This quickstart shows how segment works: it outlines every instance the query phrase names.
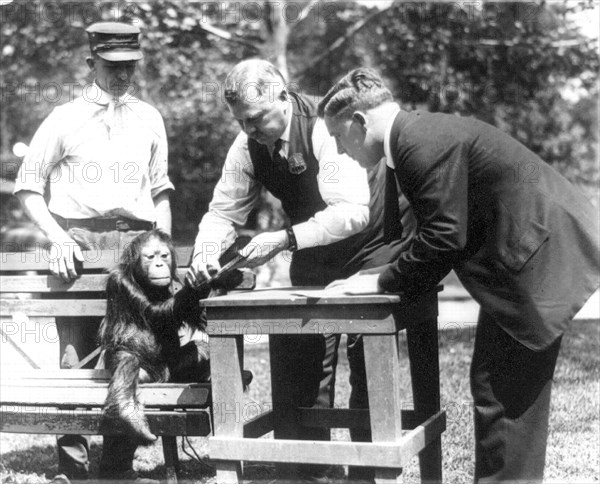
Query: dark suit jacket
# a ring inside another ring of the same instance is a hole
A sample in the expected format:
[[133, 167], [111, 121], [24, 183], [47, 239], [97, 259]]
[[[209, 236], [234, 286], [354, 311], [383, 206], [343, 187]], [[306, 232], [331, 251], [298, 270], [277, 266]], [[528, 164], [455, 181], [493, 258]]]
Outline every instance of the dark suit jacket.
[[418, 222], [417, 233], [411, 245], [380, 276], [379, 283], [386, 290], [411, 292], [433, 286], [453, 267], [465, 287], [486, 312], [508, 333], [531, 349], [538, 350], [545, 348], [563, 332], [567, 324], [599, 285], [599, 241], [598, 212], [579, 191], [550, 166], [521, 144], [500, 130], [474, 119], [421, 112], [399, 112], [395, 120], [389, 141], [398, 182], [412, 206]]

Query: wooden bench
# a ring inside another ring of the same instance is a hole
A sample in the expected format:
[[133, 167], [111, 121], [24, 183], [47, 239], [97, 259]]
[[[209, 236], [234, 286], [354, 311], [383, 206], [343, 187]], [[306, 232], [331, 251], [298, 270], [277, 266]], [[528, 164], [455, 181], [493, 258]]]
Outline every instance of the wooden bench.
[[[104, 317], [106, 306], [104, 290], [107, 276], [106, 269], [118, 263], [119, 255], [116, 251], [84, 252], [85, 261], [79, 279], [67, 284], [48, 273], [48, 256], [45, 252], [1, 253], [0, 278], [0, 336], [4, 350], [9, 346], [20, 356], [30, 369], [18, 373], [3, 371], [0, 392], [0, 432], [42, 434], [117, 435], [114, 430], [103, 428], [101, 415], [111, 374], [106, 370], [84, 369], [59, 369], [60, 350], [56, 349], [55, 363], [49, 368], [41, 368], [39, 361], [41, 352], [35, 350], [51, 334], [58, 336], [55, 318], [72, 318], [71, 331], [86, 331], [86, 317]], [[210, 384], [188, 384], [157, 383], [140, 385], [150, 427], [153, 433], [162, 438], [168, 483], [176, 483], [178, 463], [176, 436], [206, 436], [211, 433]], [[189, 259], [191, 248], [178, 248], [179, 273], [181, 280], [186, 270], [185, 264]], [[246, 270], [240, 289], [253, 289], [255, 281], [254, 274]], [[80, 368], [91, 361], [99, 353], [99, 348], [79, 363]], [[23, 333], [36, 341], [26, 351]], [[20, 331], [26, 323], [27, 331]]]

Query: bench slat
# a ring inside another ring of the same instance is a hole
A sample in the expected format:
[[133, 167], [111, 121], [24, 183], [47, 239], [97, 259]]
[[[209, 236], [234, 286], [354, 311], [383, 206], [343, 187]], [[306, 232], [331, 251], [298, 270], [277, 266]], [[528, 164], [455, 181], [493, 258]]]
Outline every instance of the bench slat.
[[[101, 409], [81, 410], [59, 410], [52, 408], [38, 407], [34, 408], [13, 407], [1, 410], [0, 417], [0, 432], [37, 434], [120, 435], [112, 429], [102, 426]], [[145, 414], [148, 419], [149, 425], [154, 434], [160, 436], [207, 436], [211, 432], [209, 411], [202, 410], [189, 412], [161, 411], [146, 411]]]
[[2, 374], [1, 385], [10, 384], [11, 380], [16, 380], [20, 382], [23, 380], [53, 380], [57, 379], [64, 380], [95, 380], [106, 381], [110, 380], [111, 375], [109, 370], [105, 369], [42, 369], [36, 370], [31, 370], [21, 371], [17, 374], [7, 372]]
[[18, 312], [24, 313], [30, 317], [48, 316], [59, 317], [103, 317], [106, 312], [106, 301], [93, 299], [85, 300], [65, 300], [57, 299], [39, 300], [35, 299], [25, 300], [0, 299], [0, 316], [11, 316]]
[[[65, 283], [60, 279], [51, 275], [2, 275], [1, 293], [63, 293], [92, 292], [96, 291], [101, 292], [105, 290], [108, 274], [83, 274], [77, 279], [69, 283]], [[243, 279], [236, 289], [253, 289], [255, 285], [255, 276], [253, 272], [249, 270], [243, 270]], [[181, 281], [183, 281], [188, 268], [179, 268], [178, 275]]]
[[[53, 406], [67, 406], [100, 407], [104, 405], [108, 387], [108, 383], [89, 383], [85, 385], [57, 386], [32, 383], [27, 380], [20, 382], [13, 380], [2, 384], [0, 397], [2, 405]], [[187, 385], [183, 384], [148, 384], [141, 386], [141, 397], [147, 407], [181, 407], [200, 408], [204, 407], [209, 403], [210, 385], [206, 384]]]
[[95, 275], [83, 275], [71, 283], [66, 283], [56, 277], [49, 275], [18, 275], [2, 276], [2, 285], [1, 289], [2, 293], [46, 293], [51, 292], [62, 293], [85, 292], [103, 292], [106, 286], [107, 274], [99, 274]]
[[[0, 254], [1, 266], [1, 272], [14, 271], [49, 271], [48, 267], [50, 258], [48, 252], [41, 249], [29, 252], [8, 252], [11, 248], [10, 244], [5, 244], [4, 249], [7, 251]], [[115, 266], [118, 262], [120, 258], [121, 252], [117, 250], [109, 249], [97, 250], [83, 251], [84, 260], [83, 265], [84, 269], [105, 269]], [[191, 247], [176, 247], [177, 261], [179, 267], [184, 267], [188, 265], [193, 248]]]

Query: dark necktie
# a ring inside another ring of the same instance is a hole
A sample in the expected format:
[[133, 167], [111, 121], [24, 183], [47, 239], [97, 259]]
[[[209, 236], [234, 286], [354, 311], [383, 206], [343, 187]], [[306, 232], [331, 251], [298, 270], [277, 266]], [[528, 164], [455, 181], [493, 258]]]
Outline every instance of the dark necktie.
[[398, 198], [398, 192], [396, 178], [394, 170], [388, 166], [386, 169], [386, 177], [384, 207], [384, 239], [385, 243], [389, 243], [394, 240], [400, 239], [402, 235], [403, 229], [400, 214]]
[[282, 147], [283, 143], [283, 139], [279, 139], [275, 142], [272, 154], [272, 159], [274, 163], [280, 163], [284, 165], [284, 167], [287, 163], [287, 162], [286, 158], [281, 156], [280, 151]]

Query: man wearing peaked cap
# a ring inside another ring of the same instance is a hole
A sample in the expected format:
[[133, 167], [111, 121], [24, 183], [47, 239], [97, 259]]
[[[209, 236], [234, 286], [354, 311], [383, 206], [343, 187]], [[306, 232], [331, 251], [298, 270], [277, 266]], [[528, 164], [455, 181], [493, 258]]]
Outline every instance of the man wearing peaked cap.
[[86, 30], [89, 37], [90, 47], [92, 54], [110, 62], [133, 61], [137, 61], [142, 59], [143, 55], [140, 49], [139, 38], [140, 31], [138, 27], [133, 25], [117, 22], [99, 22], [89, 26]]
[[[162, 117], [156, 109], [132, 95], [132, 81], [137, 61], [143, 58], [140, 48], [138, 27], [120, 22], [100, 22], [87, 27], [91, 54], [86, 60], [94, 76], [94, 83], [83, 87], [83, 96], [55, 108], [43, 122], [35, 134], [16, 181], [15, 193], [30, 216], [53, 244], [55, 257], [50, 262], [50, 271], [67, 282], [76, 278], [75, 259], [83, 260], [82, 250], [121, 249], [139, 234], [154, 227], [171, 232], [170, 192], [174, 188], [167, 175], [167, 139]], [[139, 479], [131, 467], [137, 443], [126, 438], [105, 437], [100, 472], [101, 478], [154, 482], [148, 479]], [[69, 435], [58, 438], [59, 474], [53, 481], [65, 483], [70, 479], [87, 479], [89, 469], [89, 442], [84, 436]], [[85, 333], [74, 332], [66, 326], [72, 322], [56, 319], [61, 336], [62, 368], [71, 368], [95, 347], [99, 320], [85, 317], [85, 324], [77, 324], [78, 328], [87, 328]]]

